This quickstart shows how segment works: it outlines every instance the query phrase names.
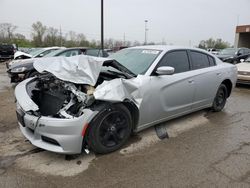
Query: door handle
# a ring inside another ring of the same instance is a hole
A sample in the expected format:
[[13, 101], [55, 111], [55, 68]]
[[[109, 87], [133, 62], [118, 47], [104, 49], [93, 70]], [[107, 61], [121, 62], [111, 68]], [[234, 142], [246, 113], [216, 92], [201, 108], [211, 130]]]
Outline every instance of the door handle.
[[188, 80], [188, 83], [193, 83], [195, 81], [193, 80]]
[[216, 73], [217, 76], [220, 76], [221, 74], [221, 72]]

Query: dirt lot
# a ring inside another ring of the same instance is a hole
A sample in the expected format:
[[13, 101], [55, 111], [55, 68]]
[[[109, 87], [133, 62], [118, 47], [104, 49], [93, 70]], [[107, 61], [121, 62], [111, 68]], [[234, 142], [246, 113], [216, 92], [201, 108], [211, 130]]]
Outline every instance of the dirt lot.
[[219, 113], [214, 113], [206, 111], [202, 111], [165, 123], [164, 128], [168, 130], [170, 138], [161, 140], [157, 137], [153, 127], [152, 128], [132, 137], [127, 145], [122, 149], [118, 151], [107, 155], [97, 156], [91, 153], [90, 155], [83, 154], [75, 158], [70, 158], [65, 156], [52, 153], [35, 148], [22, 136], [19, 130], [15, 114], [15, 107], [13, 91], [14, 86], [9, 84], [9, 80], [6, 74], [3, 62], [0, 66], [0, 187], [112, 187], [250, 187], [250, 87], [239, 87], [235, 89], [224, 110]]

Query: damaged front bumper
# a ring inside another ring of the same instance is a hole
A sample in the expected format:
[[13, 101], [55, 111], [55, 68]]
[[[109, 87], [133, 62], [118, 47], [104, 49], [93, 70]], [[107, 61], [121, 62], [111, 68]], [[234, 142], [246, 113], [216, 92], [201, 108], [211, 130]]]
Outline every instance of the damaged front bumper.
[[30, 111], [37, 110], [37, 106], [30, 98], [26, 90], [26, 83], [30, 81], [30, 78], [18, 85], [15, 91], [17, 98], [17, 115], [18, 123], [23, 134], [34, 146], [50, 151], [58, 153], [67, 154], [77, 154], [82, 152], [83, 146], [83, 139], [84, 137], [83, 132], [88, 124], [92, 119], [98, 112], [88, 109], [84, 109], [83, 113], [80, 117], [76, 117], [71, 119], [58, 118], [43, 116], [39, 117], [31, 114]]
[[28, 73], [12, 73], [10, 69], [6, 72], [8, 73], [8, 77], [10, 78], [10, 82], [13, 83], [17, 83], [22, 81], [26, 78], [27, 74]]

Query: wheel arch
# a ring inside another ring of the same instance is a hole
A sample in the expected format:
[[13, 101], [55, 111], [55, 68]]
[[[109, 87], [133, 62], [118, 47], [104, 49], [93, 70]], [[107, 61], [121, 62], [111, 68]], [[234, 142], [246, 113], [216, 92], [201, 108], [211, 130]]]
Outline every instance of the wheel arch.
[[138, 124], [139, 120], [139, 110], [137, 106], [136, 107], [135, 103], [128, 99], [124, 100], [122, 103], [130, 112], [132, 119], [133, 128], [132, 129], [134, 130]]
[[221, 83], [224, 84], [226, 86], [228, 93], [227, 99], [231, 94], [232, 90], [232, 88], [233, 85], [230, 79], [226, 79]]

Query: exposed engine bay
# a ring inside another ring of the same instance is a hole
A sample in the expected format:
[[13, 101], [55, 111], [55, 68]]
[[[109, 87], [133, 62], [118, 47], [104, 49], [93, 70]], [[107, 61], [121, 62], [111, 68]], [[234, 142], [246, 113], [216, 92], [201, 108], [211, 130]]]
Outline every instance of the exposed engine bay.
[[105, 81], [111, 80], [117, 78], [124, 78], [124, 76], [110, 72], [101, 72], [95, 86], [91, 86], [86, 84], [76, 84], [71, 82], [63, 81], [59, 79], [51, 74], [40, 75], [29, 83], [27, 85], [27, 91], [32, 100], [38, 105], [40, 111], [32, 112], [35, 116], [45, 116], [59, 118], [64, 118], [68, 119], [81, 116], [83, 113], [83, 109], [92, 105], [96, 101], [93, 94], [97, 86], [101, 84]]

